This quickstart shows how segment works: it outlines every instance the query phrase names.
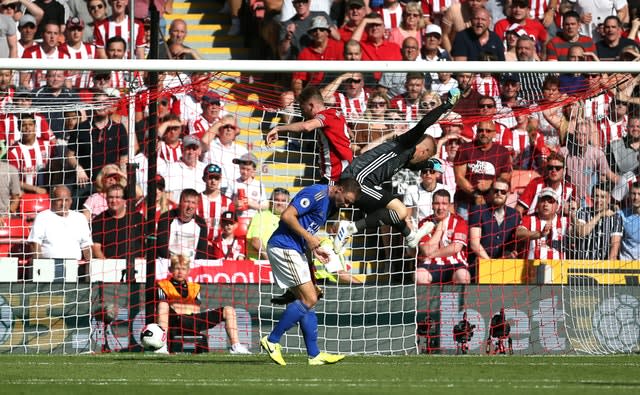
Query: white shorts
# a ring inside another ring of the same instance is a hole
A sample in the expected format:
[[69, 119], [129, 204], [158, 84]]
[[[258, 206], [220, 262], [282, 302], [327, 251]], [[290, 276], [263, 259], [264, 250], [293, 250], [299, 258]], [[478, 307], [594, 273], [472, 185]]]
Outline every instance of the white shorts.
[[306, 283], [311, 281], [311, 274], [306, 256], [300, 254], [296, 251], [292, 249], [287, 249], [272, 247], [268, 246], [267, 252], [273, 275], [279, 287], [286, 289]]

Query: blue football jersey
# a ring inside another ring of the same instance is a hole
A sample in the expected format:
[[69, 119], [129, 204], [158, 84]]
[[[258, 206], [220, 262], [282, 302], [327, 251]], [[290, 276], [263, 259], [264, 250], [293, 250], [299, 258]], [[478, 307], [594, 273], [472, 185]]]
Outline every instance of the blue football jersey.
[[[326, 223], [327, 219], [336, 208], [333, 204], [328, 195], [329, 186], [322, 184], [315, 184], [301, 190], [292, 200], [290, 204], [294, 206], [298, 213], [298, 221], [302, 227], [312, 234], [314, 234]], [[287, 249], [293, 249], [304, 255], [306, 248], [306, 241], [300, 236], [292, 231], [281, 219], [279, 223], [278, 227], [269, 240], [268, 245], [271, 247], [277, 247]]]

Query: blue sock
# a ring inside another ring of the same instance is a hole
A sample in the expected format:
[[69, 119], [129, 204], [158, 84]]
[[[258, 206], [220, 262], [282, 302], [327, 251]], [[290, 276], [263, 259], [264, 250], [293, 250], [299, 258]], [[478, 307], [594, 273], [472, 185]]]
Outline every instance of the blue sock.
[[299, 322], [307, 314], [309, 310], [300, 300], [296, 300], [288, 305], [276, 326], [268, 337], [268, 341], [272, 343], [278, 343], [283, 335], [287, 331]]
[[318, 323], [316, 314], [314, 309], [312, 309], [301, 319], [300, 323], [301, 329], [303, 334], [306, 347], [309, 356], [312, 358], [316, 356], [320, 353], [317, 343], [318, 331]]

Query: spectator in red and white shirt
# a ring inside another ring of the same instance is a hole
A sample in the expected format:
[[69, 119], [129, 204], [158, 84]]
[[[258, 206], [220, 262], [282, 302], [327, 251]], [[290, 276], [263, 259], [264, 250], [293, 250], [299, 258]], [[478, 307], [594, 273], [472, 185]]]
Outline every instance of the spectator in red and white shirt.
[[[44, 27], [43, 38], [41, 43], [25, 49], [22, 58], [33, 59], [69, 59], [69, 55], [64, 49], [59, 47], [60, 26], [55, 23], [46, 23]], [[20, 79], [20, 85], [29, 88], [35, 88], [45, 86], [46, 82], [42, 70], [37, 70], [32, 72], [21, 72]]]
[[[94, 29], [94, 37], [95, 41], [97, 58], [107, 59], [106, 46], [108, 40], [113, 37], [118, 36], [123, 38], [125, 42], [129, 42], [131, 34], [129, 17], [127, 11], [128, 0], [109, 0], [112, 10], [112, 15], [101, 23], [96, 25]], [[135, 40], [135, 53], [137, 59], [144, 59], [144, 48], [145, 44], [144, 31], [144, 25], [140, 22], [135, 20], [133, 36]]]
[[[121, 71], [111, 71], [109, 87], [121, 90], [131, 90], [135, 91], [144, 87], [144, 82], [140, 73], [138, 72], [119, 70]], [[106, 55], [108, 59], [126, 59], [126, 53], [127, 45], [124, 39], [119, 36], [114, 36], [109, 39], [106, 44]]]
[[567, 214], [572, 210], [576, 210], [577, 208], [575, 187], [570, 183], [565, 181], [565, 157], [555, 152], [551, 152], [548, 156], [544, 171], [542, 176], [534, 178], [527, 186], [520, 196], [515, 209], [523, 216], [526, 214], [533, 215], [535, 211], [540, 194], [543, 189], [548, 188], [552, 189], [559, 198], [558, 205]]
[[235, 235], [235, 231], [238, 225], [236, 214], [231, 211], [227, 211], [222, 214], [221, 221], [221, 233], [213, 242], [212, 254], [212, 259], [242, 260], [246, 258], [246, 239], [237, 237]]
[[500, 20], [495, 23], [494, 28], [495, 33], [502, 39], [504, 39], [506, 31], [515, 24], [518, 24], [525, 31], [527, 35], [531, 37], [544, 48], [546, 43], [548, 40], [548, 33], [543, 24], [536, 19], [530, 18], [530, 0], [512, 0], [511, 3], [510, 13], [508, 17]]
[[467, 260], [468, 226], [466, 221], [458, 215], [451, 212], [451, 194], [443, 188], [434, 192], [432, 205], [434, 214], [421, 221], [420, 226], [429, 221], [434, 223], [434, 229], [422, 239], [419, 245], [419, 251], [418, 264], [416, 268], [415, 281], [418, 285], [437, 283], [470, 284], [470, 277]]
[[[325, 103], [330, 106], [334, 106], [339, 108], [344, 116], [349, 120], [361, 118], [366, 110], [366, 105], [369, 98], [369, 94], [364, 88], [365, 83], [363, 74], [359, 72], [352, 72], [342, 74], [324, 88], [321, 93]], [[344, 82], [344, 91], [336, 91]]]
[[50, 150], [49, 142], [38, 139], [35, 132], [35, 122], [33, 114], [23, 113], [20, 120], [21, 140], [9, 147], [7, 158], [10, 164], [14, 166], [18, 171], [23, 192], [32, 193], [48, 193], [45, 188], [38, 186], [38, 176], [44, 170], [48, 163]]
[[521, 225], [516, 228], [516, 239], [523, 241], [527, 244], [526, 255], [526, 259], [542, 259], [546, 260], [555, 259], [563, 259], [564, 255], [562, 246], [564, 239], [567, 235], [570, 224], [569, 217], [562, 216], [558, 211], [558, 196], [552, 188], [543, 188], [540, 193], [536, 208], [535, 214], [525, 216], [522, 221]]
[[[338, 33], [341, 35], [341, 40], [345, 43], [351, 39], [354, 32], [357, 27], [362, 20], [365, 16], [366, 10], [365, 2], [362, 0], [351, 0], [347, 2], [347, 8], [345, 21], [343, 25], [338, 29]], [[363, 33], [362, 39], [366, 39], [366, 33]]]
[[[400, 45], [385, 40], [385, 27], [383, 23], [383, 19], [379, 14], [371, 13], [366, 17], [356, 29], [352, 37], [355, 40], [360, 41], [362, 52], [362, 60], [381, 61], [397, 60], [398, 61], [402, 60]], [[382, 73], [378, 72], [373, 74], [376, 80], [380, 79]], [[362, 37], [365, 30], [368, 35], [366, 40]]]
[[[18, 26], [18, 30], [20, 37], [17, 42], [17, 57], [22, 58], [24, 51], [28, 48], [37, 44], [35, 41], [35, 37], [37, 26], [36, 19], [32, 15], [28, 14], [24, 14], [20, 19]], [[17, 80], [16, 84], [20, 83]]]
[[425, 89], [425, 78], [424, 74], [417, 72], [409, 72], [406, 77], [405, 86], [406, 92], [391, 99], [391, 108], [398, 109], [401, 114], [403, 114], [403, 119], [407, 121], [417, 121], [422, 117], [419, 113], [420, 101], [421, 96]]
[[163, 164], [167, 165], [174, 162], [179, 162], [182, 156], [182, 143], [180, 139], [182, 132], [182, 125], [179, 118], [171, 113], [163, 120], [158, 129], [158, 136], [161, 140], [158, 144], [157, 150], [158, 156], [158, 160], [164, 162]]
[[208, 235], [207, 239], [211, 244], [218, 236], [221, 229], [221, 223], [220, 221], [222, 213], [226, 211], [235, 211], [235, 207], [232, 201], [232, 199], [222, 193], [221, 190], [222, 168], [216, 164], [210, 164], [205, 167], [203, 175], [203, 180], [206, 186], [204, 191], [200, 194], [200, 198], [196, 214], [204, 218], [208, 228]]
[[530, 116], [521, 112], [525, 108], [521, 107], [514, 107], [515, 112], [516, 126], [511, 130], [512, 136], [512, 142], [511, 146], [513, 158], [513, 163], [514, 169], [541, 171], [546, 163], [550, 150], [545, 146], [544, 138], [535, 125], [535, 123], [530, 123]]
[[[83, 32], [85, 25], [84, 21], [77, 17], [72, 17], [67, 22], [65, 32], [66, 42], [60, 45], [60, 50], [66, 51], [69, 55], [71, 59], [94, 59], [96, 52], [96, 46], [90, 43], [86, 43], [82, 41]], [[91, 84], [90, 72], [86, 71], [72, 71], [67, 74], [67, 87], [70, 88], [82, 89], [89, 88]]]
[[[31, 92], [23, 88], [18, 88], [14, 96], [14, 105], [17, 110], [0, 116], [0, 141], [4, 141], [9, 145], [21, 140], [20, 121], [20, 113], [24, 113], [24, 109], [30, 108], [32, 104], [32, 96]], [[32, 113], [35, 123], [35, 133], [37, 139], [48, 142], [50, 146], [56, 145], [56, 137], [50, 128], [46, 118], [41, 115], [36, 113]]]
[[379, 13], [382, 18], [384, 25], [384, 30], [390, 31], [391, 29], [399, 27], [402, 21], [403, 12], [403, 8], [400, 4], [398, 0], [385, 0], [382, 9], [379, 10]]
[[203, 139], [204, 135], [208, 132], [210, 127], [220, 120], [222, 115], [222, 110], [220, 97], [215, 91], [210, 91], [202, 97], [201, 105], [202, 109], [202, 114], [188, 124], [189, 134], [194, 134], [206, 143], [209, 143]]

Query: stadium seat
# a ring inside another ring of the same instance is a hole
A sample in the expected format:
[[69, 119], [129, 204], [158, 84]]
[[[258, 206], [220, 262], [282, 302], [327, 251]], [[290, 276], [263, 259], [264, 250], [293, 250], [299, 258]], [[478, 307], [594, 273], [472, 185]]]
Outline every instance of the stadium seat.
[[529, 183], [535, 178], [540, 176], [540, 174], [533, 170], [514, 170], [511, 177], [511, 188], [510, 192], [514, 193], [521, 194]]
[[249, 225], [251, 221], [251, 217], [239, 217], [238, 220], [238, 225], [235, 231], [235, 236], [239, 238], [243, 238], [246, 237]]
[[9, 256], [13, 246], [23, 244], [27, 237], [29, 228], [24, 223], [22, 218], [3, 218], [4, 224], [0, 228], [0, 257], [5, 257]]
[[26, 221], [30, 221], [34, 219], [37, 213], [45, 210], [50, 208], [50, 200], [48, 194], [23, 194], [21, 198], [21, 212]]

